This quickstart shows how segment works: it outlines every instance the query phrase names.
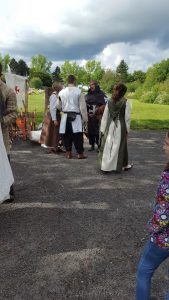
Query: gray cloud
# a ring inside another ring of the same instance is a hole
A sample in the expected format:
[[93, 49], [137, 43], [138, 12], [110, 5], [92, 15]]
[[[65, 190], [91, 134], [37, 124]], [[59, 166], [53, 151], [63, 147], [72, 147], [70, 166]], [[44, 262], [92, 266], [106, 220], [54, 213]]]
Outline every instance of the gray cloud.
[[36, 30], [23, 32], [13, 45], [9, 47], [2, 49], [12, 55], [20, 55], [24, 57], [29, 57], [41, 53], [48, 57], [48, 59], [57, 61], [62, 60], [69, 60], [90, 59], [99, 53], [109, 44], [113, 44], [121, 42], [133, 44], [139, 43], [143, 40], [157, 40], [158, 42], [159, 49], [165, 49], [169, 47], [169, 38], [168, 18], [169, 4], [168, 0], [162, 0], [159, 2], [154, 3], [154, 0], [129, 0], [113, 0], [101, 0], [88, 2], [85, 10], [77, 12], [76, 10], [70, 14], [67, 11], [64, 16], [62, 27], [59, 33], [45, 35], [47, 34], [38, 33]]

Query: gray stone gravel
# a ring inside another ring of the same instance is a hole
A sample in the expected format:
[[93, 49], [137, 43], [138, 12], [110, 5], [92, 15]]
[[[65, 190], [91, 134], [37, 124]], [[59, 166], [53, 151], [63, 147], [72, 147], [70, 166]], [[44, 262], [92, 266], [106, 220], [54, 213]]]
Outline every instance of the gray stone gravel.
[[[0, 299], [5, 300], [9, 299], [14, 300], [67, 300], [134, 300], [136, 271], [138, 261], [143, 247], [148, 237], [146, 227], [147, 222], [152, 213], [155, 193], [160, 174], [166, 162], [162, 149], [163, 139], [166, 132], [140, 131], [131, 131], [129, 139], [129, 151], [130, 159], [134, 164], [134, 168], [130, 171], [119, 174], [102, 174], [97, 168], [96, 161], [97, 153], [88, 152], [88, 160], [77, 160], [75, 155], [73, 160], [67, 160], [64, 155], [45, 154], [44, 150], [38, 145], [27, 142], [15, 141], [11, 153], [12, 165], [15, 177], [16, 202], [11, 204], [0, 205]], [[157, 271], [153, 280], [153, 293], [159, 300], [164, 298], [168, 284], [167, 271], [167, 261]], [[85, 147], [87, 152], [88, 145], [86, 140]]]

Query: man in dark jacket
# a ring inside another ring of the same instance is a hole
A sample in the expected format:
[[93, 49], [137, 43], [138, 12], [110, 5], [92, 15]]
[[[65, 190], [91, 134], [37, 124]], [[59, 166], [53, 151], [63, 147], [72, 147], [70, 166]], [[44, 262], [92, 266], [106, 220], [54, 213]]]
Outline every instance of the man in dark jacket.
[[99, 135], [100, 121], [103, 114], [106, 102], [106, 97], [105, 93], [101, 90], [99, 86], [95, 80], [91, 80], [90, 83], [90, 87], [86, 96], [86, 100], [88, 115], [88, 133], [89, 143], [92, 147], [87, 151], [93, 151], [95, 148], [95, 143], [98, 147], [99, 143]]

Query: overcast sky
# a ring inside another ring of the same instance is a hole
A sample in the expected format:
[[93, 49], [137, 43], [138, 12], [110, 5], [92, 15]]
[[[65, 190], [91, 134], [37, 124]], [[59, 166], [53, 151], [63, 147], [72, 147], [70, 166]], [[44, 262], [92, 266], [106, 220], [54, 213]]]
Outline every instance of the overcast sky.
[[87, 60], [95, 59], [101, 61], [102, 67], [115, 69], [121, 59], [124, 59], [127, 63], [131, 72], [138, 69], [145, 70], [153, 64], [169, 57], [169, 0], [87, 0], [46, 0], [48, 1], [32, 0], [27, 1], [21, 0], [1, 0], [0, 19], [0, 52], [3, 56], [8, 53], [17, 60], [21, 58], [29, 63], [33, 55], [42, 54], [53, 62], [53, 66], [62, 64], [66, 60], [75, 61], [79, 64], [83, 64]]

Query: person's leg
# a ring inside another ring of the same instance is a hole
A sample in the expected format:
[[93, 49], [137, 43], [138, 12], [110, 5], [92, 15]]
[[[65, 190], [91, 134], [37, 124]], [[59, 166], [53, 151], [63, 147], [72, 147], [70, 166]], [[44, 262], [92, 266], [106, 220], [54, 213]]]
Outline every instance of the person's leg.
[[73, 135], [73, 134], [71, 122], [68, 122], [67, 120], [66, 127], [66, 128], [64, 136], [64, 143], [67, 154], [67, 158], [70, 158], [68, 159], [72, 158], [72, 151], [71, 153], [72, 149]]
[[98, 147], [99, 143], [99, 134], [98, 134], [96, 135], [95, 136], [95, 142], [97, 145]]
[[88, 151], [94, 151], [95, 145], [95, 136], [91, 134], [88, 135], [89, 141], [89, 145], [90, 143], [91, 147]]
[[78, 159], [82, 159], [87, 157], [85, 155], [84, 157], [84, 153], [83, 140], [83, 133], [81, 132], [77, 132], [79, 133], [74, 133], [73, 136], [73, 140], [75, 148], [78, 154]]
[[78, 154], [80, 154], [84, 152], [83, 141], [83, 133], [81, 132], [77, 132], [79, 133], [74, 133], [73, 136], [73, 142], [76, 150]]
[[152, 277], [154, 272], [163, 261], [168, 257], [169, 257], [169, 251], [166, 250], [159, 247], [150, 241], [146, 244], [146, 245], [138, 266], [137, 276], [136, 289], [136, 300], [150, 300], [151, 280]]

